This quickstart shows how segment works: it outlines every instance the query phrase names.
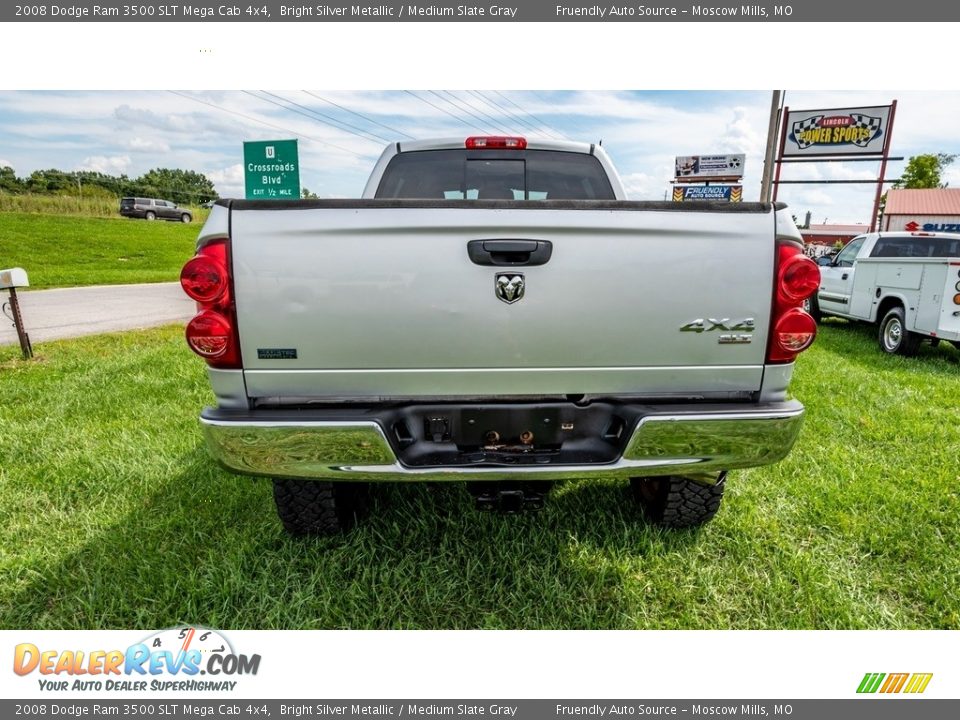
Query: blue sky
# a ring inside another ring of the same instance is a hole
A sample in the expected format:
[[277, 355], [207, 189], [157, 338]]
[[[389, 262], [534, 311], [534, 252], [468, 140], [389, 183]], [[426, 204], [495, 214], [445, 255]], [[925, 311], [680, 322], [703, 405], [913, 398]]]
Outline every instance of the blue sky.
[[[758, 198], [770, 99], [769, 91], [517, 91], [474, 90], [356, 91], [293, 90], [209, 91], [112, 91], [0, 91], [0, 165], [11, 165], [21, 177], [41, 168], [88, 169], [133, 176], [155, 167], [178, 167], [206, 173], [223, 196], [242, 196], [242, 141], [299, 137], [302, 184], [322, 197], [356, 197], [385, 142], [410, 138], [510, 133], [532, 137], [558, 137], [602, 143], [618, 168], [632, 199], [663, 199], [671, 184], [674, 155], [742, 152], [747, 155], [744, 189], [745, 200]], [[907, 156], [927, 152], [960, 153], [960, 92], [835, 91], [787, 92], [786, 103], [793, 109], [887, 104], [896, 97], [900, 103], [893, 135], [893, 154]], [[868, 222], [874, 188], [867, 185], [783, 185], [780, 195], [799, 217], [812, 210], [814, 222]], [[850, 179], [876, 177], [877, 162], [789, 166], [783, 179]], [[960, 186], [959, 166], [946, 174], [951, 185]], [[904, 163], [892, 163], [887, 176], [897, 177]]]

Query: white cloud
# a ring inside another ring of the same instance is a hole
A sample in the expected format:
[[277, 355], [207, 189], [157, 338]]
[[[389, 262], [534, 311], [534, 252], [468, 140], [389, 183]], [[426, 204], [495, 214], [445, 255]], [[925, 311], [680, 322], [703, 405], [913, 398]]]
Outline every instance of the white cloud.
[[805, 163], [786, 163], [782, 165], [781, 172], [781, 179], [786, 180], [821, 180], [826, 179], [822, 170], [823, 165], [803, 162]]
[[648, 198], [654, 197], [664, 192], [665, 182], [664, 178], [640, 172], [641, 173], [631, 173], [620, 177], [629, 198], [633, 199]]
[[750, 115], [750, 111], [744, 107], [734, 107], [733, 112], [733, 118], [727, 125], [716, 146], [721, 151], [727, 153], [741, 153], [762, 155], [765, 149], [766, 139], [766, 132], [761, 132], [755, 121]]
[[827, 168], [830, 179], [859, 180], [876, 180], [879, 174], [878, 166], [871, 169], [866, 168], [863, 163], [858, 163], [857, 167], [842, 163], [828, 163]]
[[952, 188], [960, 187], [960, 167], [956, 167], [956, 162], [952, 165], [948, 166], [941, 174], [941, 181]]
[[117, 155], [113, 156], [93, 156], [85, 158], [76, 169], [93, 171], [108, 174], [121, 174], [126, 172], [131, 163], [131, 159], [129, 155]]
[[222, 197], [242, 197], [244, 194], [244, 167], [242, 163], [238, 163], [233, 165], [206, 173], [207, 177], [213, 182], [218, 193]]
[[9, 167], [14, 166], [12, 162], [6, 159], [2, 158], [0, 158], [0, 167]]
[[818, 189], [808, 189], [800, 192], [798, 196], [801, 201], [806, 205], [821, 206], [832, 206], [835, 201], [833, 196], [824, 190]]
[[196, 123], [189, 117], [167, 113], [160, 114], [148, 109], [133, 107], [127, 104], [122, 104], [114, 109], [114, 117], [123, 123], [134, 127], [145, 126], [154, 128], [158, 130], [177, 132], [188, 132], [196, 130]]
[[145, 139], [138, 136], [125, 140], [121, 140], [119, 144], [123, 148], [133, 152], [159, 152], [164, 153], [170, 151], [170, 145], [165, 141], [153, 139]]

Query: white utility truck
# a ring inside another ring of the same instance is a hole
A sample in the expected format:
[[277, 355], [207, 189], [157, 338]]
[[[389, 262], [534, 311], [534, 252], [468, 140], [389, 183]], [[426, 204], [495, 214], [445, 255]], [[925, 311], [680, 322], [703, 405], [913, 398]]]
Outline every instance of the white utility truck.
[[834, 258], [820, 258], [821, 282], [818, 292], [809, 300], [811, 312], [817, 320], [825, 316], [835, 316], [878, 324], [878, 344], [884, 352], [909, 356], [915, 354], [921, 342], [928, 339], [935, 344], [947, 340], [960, 349], [960, 235], [928, 232], [882, 232], [855, 237]]
[[540, 506], [551, 481], [573, 478], [630, 478], [637, 500], [655, 521], [674, 528], [699, 525], [717, 513], [727, 470], [775, 463], [787, 454], [798, 436], [804, 406], [786, 396], [795, 358], [814, 341], [816, 322], [799, 306], [820, 285], [817, 265], [802, 253], [802, 238], [785, 206], [759, 203], [630, 202], [606, 154], [597, 145], [506, 137], [473, 137], [465, 139], [389, 144], [377, 165], [361, 200], [217, 201], [199, 237], [197, 255], [184, 266], [180, 283], [199, 306], [185, 333], [190, 348], [206, 360], [217, 406], [203, 410], [201, 421], [211, 455], [235, 472], [272, 477], [277, 510], [287, 530], [295, 534], [338, 532], [352, 522], [370, 482], [466, 481], [481, 509], [518, 510]]

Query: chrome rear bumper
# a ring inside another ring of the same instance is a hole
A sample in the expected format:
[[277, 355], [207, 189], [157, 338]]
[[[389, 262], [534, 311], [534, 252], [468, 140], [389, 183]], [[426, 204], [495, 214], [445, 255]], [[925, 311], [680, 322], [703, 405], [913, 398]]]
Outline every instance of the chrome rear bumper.
[[804, 409], [798, 401], [718, 408], [704, 405], [649, 412], [638, 420], [620, 458], [612, 463], [581, 465], [536, 465], [484, 464], [450, 467], [409, 467], [402, 464], [377, 420], [311, 420], [307, 411], [302, 419], [276, 419], [265, 413], [232, 414], [207, 408], [200, 419], [211, 455], [231, 471], [250, 475], [356, 481], [448, 481], [507, 479], [543, 480], [668, 475], [691, 475], [772, 464], [786, 456], [796, 441], [802, 424]]

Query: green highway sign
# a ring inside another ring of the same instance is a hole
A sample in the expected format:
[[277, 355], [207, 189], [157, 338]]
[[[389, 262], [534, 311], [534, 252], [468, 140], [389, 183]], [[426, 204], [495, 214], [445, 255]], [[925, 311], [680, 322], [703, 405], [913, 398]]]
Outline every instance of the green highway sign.
[[284, 140], [244, 142], [245, 195], [246, 199], [299, 199], [300, 195], [299, 162], [297, 140]]

